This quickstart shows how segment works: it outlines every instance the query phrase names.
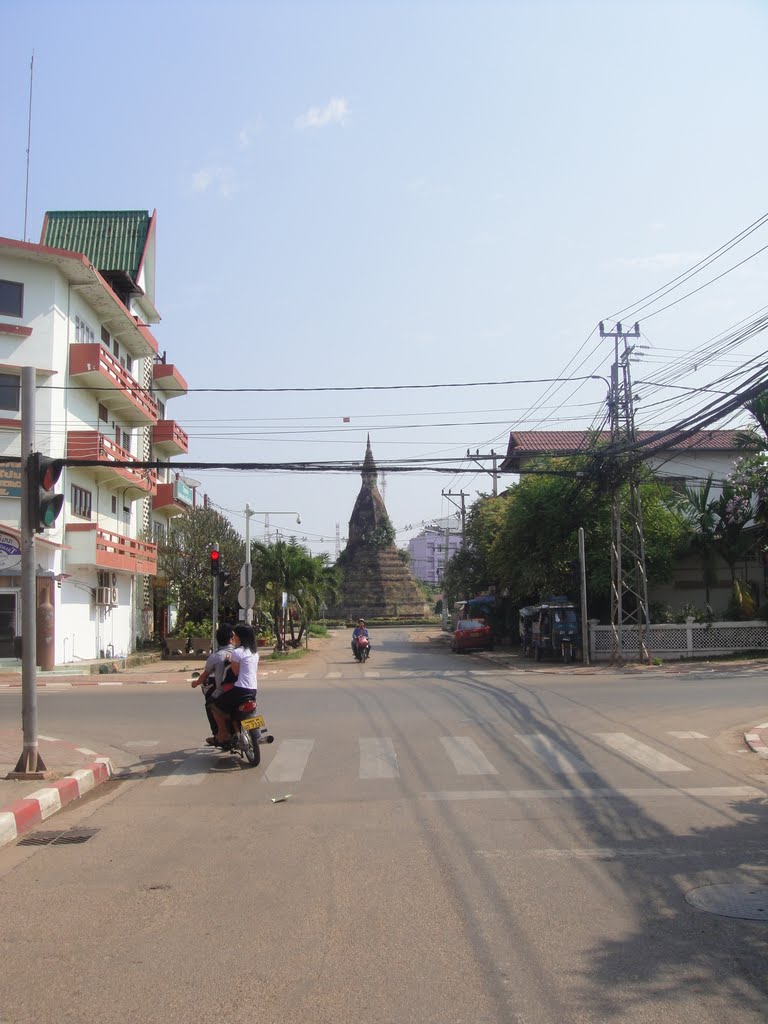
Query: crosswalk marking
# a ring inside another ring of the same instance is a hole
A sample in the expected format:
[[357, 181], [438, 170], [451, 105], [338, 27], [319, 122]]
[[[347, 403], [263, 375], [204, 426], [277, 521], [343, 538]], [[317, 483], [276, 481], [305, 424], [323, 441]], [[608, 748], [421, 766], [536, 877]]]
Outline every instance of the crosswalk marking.
[[364, 672], [364, 678], [377, 679], [381, 678], [381, 673], [378, 671], [372, 671], [368, 670]]
[[706, 739], [709, 737], [696, 731], [671, 731], [667, 734], [678, 739]]
[[332, 679], [337, 679], [342, 677], [342, 673], [337, 671], [327, 672], [327, 678]]
[[392, 740], [386, 736], [378, 738], [359, 738], [360, 758], [359, 777], [363, 779], [386, 778], [397, 778], [399, 774], [396, 754]]
[[291, 673], [288, 678], [295, 679], [301, 679], [306, 678], [307, 674], [306, 672], [302, 673]]
[[167, 777], [159, 784], [163, 786], [200, 785], [206, 778], [208, 773], [204, 764], [205, 760], [209, 762], [211, 750], [208, 748], [199, 750], [187, 758]]
[[683, 788], [656, 787], [615, 789], [607, 788], [581, 789], [558, 789], [451, 791], [428, 792], [423, 794], [424, 798], [431, 801], [458, 801], [503, 799], [512, 800], [532, 800], [561, 799], [570, 800], [621, 799], [633, 800], [641, 798], [681, 798], [685, 797], [730, 799], [764, 797], [764, 792], [755, 787], [743, 786], [731, 787], [705, 787]]
[[542, 758], [549, 769], [558, 774], [594, 774], [596, 770], [545, 734], [538, 734], [517, 734], [517, 739], [535, 754]]
[[314, 739], [288, 739], [280, 742], [276, 753], [270, 762], [265, 772], [266, 779], [270, 782], [296, 782], [301, 780], [304, 771], [309, 757], [314, 745]]
[[686, 766], [623, 733], [596, 733], [597, 738], [608, 746], [639, 764], [659, 773], [680, 772], [687, 772], [692, 770]]
[[484, 755], [475, 741], [468, 737], [441, 737], [441, 742], [457, 773], [461, 775], [483, 775], [498, 774], [497, 770]]

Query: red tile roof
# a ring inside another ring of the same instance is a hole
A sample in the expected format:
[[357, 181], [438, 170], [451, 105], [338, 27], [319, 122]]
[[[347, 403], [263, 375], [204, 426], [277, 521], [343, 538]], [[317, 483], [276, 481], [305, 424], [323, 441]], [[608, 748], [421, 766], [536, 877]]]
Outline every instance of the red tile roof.
[[[542, 455], [567, 456], [590, 450], [596, 444], [603, 444], [611, 440], [608, 431], [591, 434], [586, 431], [516, 431], [510, 433], [507, 453], [500, 470], [515, 471], [520, 459], [529, 459]], [[657, 441], [648, 446], [649, 450], [669, 452], [670, 451], [699, 450], [713, 452], [732, 452], [736, 450], [735, 437], [738, 430], [710, 430], [698, 432], [689, 436], [671, 435]], [[638, 431], [636, 436], [639, 442], [647, 441], [656, 436], [659, 431]]]

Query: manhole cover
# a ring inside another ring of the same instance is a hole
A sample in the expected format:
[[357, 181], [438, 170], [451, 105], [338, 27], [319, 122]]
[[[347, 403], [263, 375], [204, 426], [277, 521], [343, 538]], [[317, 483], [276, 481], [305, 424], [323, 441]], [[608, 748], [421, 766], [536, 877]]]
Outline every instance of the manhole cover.
[[768, 921], [768, 886], [758, 884], [733, 883], [729, 884], [716, 884], [699, 887], [687, 893], [685, 898], [688, 903], [700, 910], [717, 915], [749, 920]]

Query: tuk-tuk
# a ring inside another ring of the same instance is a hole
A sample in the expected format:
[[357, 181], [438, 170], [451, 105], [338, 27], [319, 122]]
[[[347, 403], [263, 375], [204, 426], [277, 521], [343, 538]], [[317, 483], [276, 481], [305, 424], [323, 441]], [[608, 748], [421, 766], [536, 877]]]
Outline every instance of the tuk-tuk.
[[524, 657], [534, 656], [535, 660], [540, 661], [543, 653], [553, 652], [567, 662], [574, 660], [581, 645], [581, 635], [579, 626], [577, 606], [564, 597], [550, 597], [538, 605], [520, 608], [520, 638]]

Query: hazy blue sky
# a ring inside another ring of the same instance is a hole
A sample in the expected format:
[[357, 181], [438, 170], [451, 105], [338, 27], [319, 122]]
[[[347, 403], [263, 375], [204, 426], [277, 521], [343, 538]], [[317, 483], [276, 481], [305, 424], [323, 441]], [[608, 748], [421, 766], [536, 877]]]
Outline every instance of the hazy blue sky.
[[[35, 54], [29, 236], [37, 242], [46, 209], [158, 209], [157, 304], [163, 318], [154, 333], [195, 389], [217, 382], [271, 387], [455, 382], [550, 377], [590, 356], [579, 373], [606, 373], [612, 354], [609, 343], [585, 342], [596, 323], [685, 270], [768, 210], [765, 107], [768, 90], [768, 5], [764, 2], [410, 2], [133, 2], [127, 5], [0, 0], [4, 58], [0, 70], [3, 148], [0, 235], [22, 237], [30, 59]], [[509, 428], [588, 427], [606, 392], [596, 383], [562, 389], [542, 403], [545, 385], [423, 391], [189, 397], [174, 401], [171, 414], [190, 430], [192, 456], [276, 461], [362, 458], [368, 431], [378, 460], [464, 454], [467, 447], [505, 450]], [[668, 311], [643, 319], [682, 291], [640, 314], [649, 363], [654, 372], [768, 302], [768, 252]], [[299, 509], [311, 549], [332, 551], [336, 522], [345, 536], [359, 476], [239, 475], [197, 473], [213, 500], [226, 508]], [[387, 475], [385, 498], [402, 544], [411, 532], [403, 528], [451, 511], [440, 489], [489, 490], [488, 477], [467, 473], [456, 477]], [[765, 227], [692, 283], [697, 285], [768, 243]], [[667, 424], [675, 411], [642, 415], [642, 426]], [[702, 386], [719, 368], [705, 365], [688, 379]], [[733, 356], [736, 361], [764, 350], [761, 337]]]

